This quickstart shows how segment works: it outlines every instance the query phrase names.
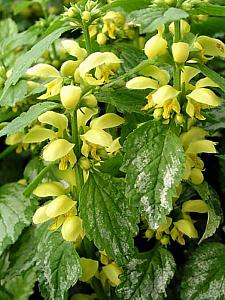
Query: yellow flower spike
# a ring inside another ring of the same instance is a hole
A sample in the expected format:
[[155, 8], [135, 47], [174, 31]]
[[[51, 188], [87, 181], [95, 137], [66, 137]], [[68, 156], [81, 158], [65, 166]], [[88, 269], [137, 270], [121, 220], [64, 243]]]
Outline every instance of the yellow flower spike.
[[[183, 35], [189, 32], [190, 32], [190, 26], [187, 21], [183, 20], [180, 21], [180, 26], [181, 34]], [[173, 21], [169, 26], [169, 31], [173, 34], [175, 34], [175, 26]]]
[[196, 229], [191, 221], [184, 219], [182, 219], [178, 221], [174, 223], [174, 224], [179, 231], [186, 235], [190, 238], [198, 238], [198, 233]]
[[201, 170], [197, 168], [192, 168], [190, 174], [190, 179], [192, 183], [196, 185], [200, 185], [204, 180], [204, 178], [203, 174]]
[[112, 144], [113, 140], [111, 135], [103, 130], [99, 129], [90, 129], [90, 130], [85, 133], [86, 134], [81, 135], [81, 139], [83, 139], [89, 142], [90, 143], [98, 145], [104, 147], [108, 147]]
[[83, 235], [82, 222], [82, 220], [77, 216], [71, 216], [67, 217], [62, 226], [62, 231], [61, 229], [62, 236], [64, 240], [73, 242], [77, 241], [78, 238]]
[[203, 140], [207, 134], [207, 131], [199, 127], [192, 127], [189, 131], [181, 134], [180, 138], [184, 147], [185, 151], [187, 149], [190, 144], [191, 143], [199, 140]]
[[152, 58], [156, 56], [160, 56], [164, 54], [166, 52], [167, 46], [167, 42], [161, 35], [157, 34], [148, 40], [145, 45], [144, 51], [146, 55], [148, 58]]
[[77, 110], [77, 116], [78, 128], [80, 127], [84, 127], [89, 120], [95, 115], [98, 113], [98, 108], [91, 108], [83, 107]]
[[55, 222], [48, 227], [49, 230], [54, 231], [61, 227], [64, 222], [66, 217], [63, 215], [61, 215], [55, 218]]
[[61, 131], [65, 130], [68, 126], [68, 121], [67, 117], [63, 114], [58, 113], [53, 111], [48, 111], [42, 114], [38, 117], [38, 121], [44, 124], [47, 124], [55, 127]]
[[119, 285], [121, 281], [119, 278], [119, 275], [122, 274], [122, 269], [114, 262], [110, 264], [107, 264], [109, 265], [103, 267], [102, 270], [106, 277], [108, 279], [111, 286], [115, 287]]
[[52, 130], [45, 128], [44, 128], [40, 126], [36, 126], [32, 128], [31, 128], [28, 133], [24, 136], [23, 141], [23, 143], [39, 143], [48, 139], [52, 140], [53, 139], [57, 137], [57, 133]]
[[110, 146], [106, 148], [106, 151], [110, 154], [112, 154], [118, 152], [122, 147], [119, 142], [120, 137], [119, 137], [115, 139]]
[[197, 38], [197, 42], [202, 46], [203, 50], [203, 55], [210, 56], [218, 56], [225, 57], [225, 44], [221, 41], [217, 39], [206, 36], [200, 36]]
[[44, 148], [43, 153], [43, 159], [46, 161], [54, 161], [62, 158], [68, 154], [73, 148], [75, 144], [73, 144], [64, 139], [58, 139], [51, 142]]
[[83, 60], [87, 55], [87, 51], [83, 48], [81, 48], [77, 42], [70, 39], [65, 39], [67, 40], [63, 40], [62, 43], [63, 48], [65, 49], [67, 53], [75, 57], [79, 59], [77, 60]]
[[172, 47], [172, 51], [173, 57], [175, 62], [181, 64], [186, 62], [189, 56], [189, 45], [187, 43], [181, 42], [177, 42], [179, 43], [173, 43]]
[[66, 213], [72, 208], [76, 205], [76, 202], [72, 200], [72, 199], [65, 195], [60, 195], [49, 203], [47, 205], [45, 213], [49, 218], [53, 218], [57, 217]]
[[39, 197], [40, 197], [59, 196], [65, 194], [65, 189], [63, 185], [59, 182], [54, 181], [50, 182], [45, 182], [40, 184], [34, 189], [33, 194]]
[[60, 69], [60, 71], [62, 75], [67, 77], [72, 76], [74, 76], [74, 73], [77, 68], [78, 67], [80, 62], [79, 61], [67, 60], [69, 61], [65, 61], [62, 65]]
[[90, 259], [89, 259], [82, 257], [81, 259], [80, 257], [80, 262], [82, 269], [82, 275], [79, 279], [80, 281], [85, 282], [89, 282], [91, 278], [95, 276], [95, 275], [98, 270], [99, 265], [98, 261]]
[[90, 127], [93, 129], [104, 129], [111, 128], [119, 126], [125, 122], [124, 118], [121, 117], [113, 113], [106, 113], [100, 117], [93, 119], [90, 123]]
[[197, 87], [195, 88], [213, 87], [218, 87], [218, 84], [217, 84], [209, 78], [207, 77], [205, 78], [203, 78], [197, 81], [195, 86]]
[[126, 87], [129, 89], [157, 89], [158, 87], [158, 82], [155, 80], [148, 78], [147, 78], [143, 76], [139, 76], [130, 80], [126, 83]]
[[36, 224], [40, 224], [45, 222], [49, 220], [51, 218], [46, 214], [46, 210], [48, 206], [48, 205], [48, 204], [41, 207], [39, 207], [36, 211], [33, 216], [33, 223]]
[[167, 100], [171, 100], [175, 98], [180, 92], [176, 90], [176, 89], [169, 85], [165, 85], [165, 86], [160, 87], [156, 92], [152, 94], [152, 97], [153, 103], [160, 105], [160, 106], [164, 104]]
[[208, 206], [203, 200], [187, 200], [189, 201], [185, 201], [182, 206], [182, 212], [184, 213], [188, 212], [188, 213], [192, 212], [201, 213], [207, 213], [209, 211]]
[[192, 153], [196, 154], [203, 153], [217, 153], [215, 146], [214, 147], [215, 143], [214, 142], [207, 140], [197, 140], [199, 141], [192, 142], [189, 146], [186, 151], [187, 154]]
[[60, 98], [62, 103], [65, 108], [70, 110], [76, 108], [80, 100], [82, 91], [80, 87], [78, 86], [69, 85], [67, 86], [63, 86], [60, 91]]
[[219, 97], [212, 91], [206, 88], [196, 88], [189, 94], [187, 96], [188, 99], [192, 99], [197, 102], [203, 104], [204, 104], [215, 107], [219, 105], [220, 105], [221, 101]]
[[159, 68], [159, 67], [152, 65], [145, 67], [144, 69], [139, 72], [139, 74], [144, 76], [151, 77], [157, 80], [158, 81], [160, 86], [167, 85], [170, 80], [170, 73], [165, 70]]
[[26, 73], [29, 76], [33, 76], [43, 78], [55, 78], [60, 77], [60, 74], [58, 70], [54, 67], [50, 65], [41, 63], [42, 64], [38, 64], [28, 69]]
[[8, 145], [15, 145], [21, 143], [23, 140], [24, 134], [25, 133], [19, 132], [12, 134], [6, 137], [5, 142]]

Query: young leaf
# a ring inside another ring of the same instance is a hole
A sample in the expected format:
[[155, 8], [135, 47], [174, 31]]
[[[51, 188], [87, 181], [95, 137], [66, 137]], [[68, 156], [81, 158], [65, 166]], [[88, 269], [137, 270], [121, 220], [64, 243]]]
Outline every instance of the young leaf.
[[225, 262], [225, 246], [220, 243], [212, 242], [214, 243], [206, 243], [202, 245], [194, 252], [193, 252], [182, 271], [181, 292], [180, 299], [182, 300], [219, 299], [225, 299], [225, 270], [224, 266]]
[[73, 244], [64, 240], [59, 232], [55, 231], [56, 232], [49, 232], [45, 233], [38, 247], [37, 254], [37, 260], [36, 264], [37, 268], [39, 285], [42, 295], [45, 299], [54, 300], [64, 300], [68, 298], [66, 298], [67, 290], [76, 283], [78, 279], [82, 272], [79, 257]]
[[109, 175], [98, 172], [94, 172], [89, 174], [89, 177], [81, 192], [80, 199], [80, 214], [83, 221], [85, 231], [89, 239], [94, 241], [97, 247], [101, 250], [105, 250], [108, 255], [121, 265], [124, 265], [128, 259], [134, 255], [135, 251], [133, 241], [133, 237], [137, 234], [138, 228], [136, 224], [139, 222], [139, 217], [135, 208], [131, 208], [124, 195], [124, 191], [125, 185], [123, 179], [114, 179]]
[[161, 247], [156, 247], [156, 248], [146, 253], [139, 254], [139, 256], [129, 261], [125, 268], [123, 275], [121, 276], [122, 282], [117, 289], [117, 293], [120, 298], [119, 299], [127, 300], [152, 299], [164, 299], [164, 296], [166, 296], [166, 288], [172, 278], [173, 278], [175, 270], [175, 263], [173, 257], [169, 251]]
[[153, 229], [158, 228], [165, 220], [166, 216], [172, 209], [172, 199], [176, 194], [176, 188], [182, 179], [184, 170], [184, 154], [182, 145], [179, 139], [173, 131], [170, 126], [154, 121], [150, 121], [145, 123], [131, 133], [128, 137], [124, 144], [124, 149], [125, 153], [122, 171], [126, 172], [126, 195], [134, 204], [139, 206], [142, 214], [143, 212], [148, 220], [149, 226]]
[[0, 137], [6, 135], [10, 135], [14, 133], [23, 131], [23, 129], [34, 121], [38, 118], [38, 116], [47, 111], [55, 108], [59, 105], [58, 104], [54, 102], [42, 102], [34, 105], [30, 107], [28, 111], [23, 113], [12, 121], [0, 131]]
[[31, 203], [30, 199], [23, 196], [23, 190], [24, 188], [20, 185], [16, 183], [12, 183], [4, 185], [0, 189], [0, 249], [0, 256], [9, 244], [13, 244], [17, 239], [21, 233], [23, 229], [31, 223], [32, 216], [37, 203]]
[[206, 181], [204, 181], [201, 185], [193, 186], [200, 196], [207, 204], [209, 208], [208, 215], [207, 224], [205, 230], [205, 231], [199, 242], [200, 243], [214, 234], [222, 221], [223, 215], [219, 198], [215, 190], [214, 190], [208, 185]]
[[129, 90], [125, 88], [121, 88], [113, 91], [99, 91], [94, 94], [97, 98], [99, 102], [103, 102], [111, 104], [116, 107], [117, 110], [121, 112], [139, 112], [140, 114], [141, 109], [146, 103], [147, 100], [144, 98], [149, 94], [144, 91], [136, 90]]
[[11, 85], [15, 85], [21, 77], [32, 64], [32, 63], [37, 61], [38, 58], [42, 55], [45, 50], [49, 48], [52, 43], [61, 36], [61, 34], [70, 29], [70, 27], [68, 26], [61, 26], [54, 31], [52, 32], [37, 43], [25, 54], [21, 56], [17, 59], [13, 69], [12, 71], [12, 75], [6, 80], [4, 89], [0, 99], [1, 103], [8, 92], [8, 90]]

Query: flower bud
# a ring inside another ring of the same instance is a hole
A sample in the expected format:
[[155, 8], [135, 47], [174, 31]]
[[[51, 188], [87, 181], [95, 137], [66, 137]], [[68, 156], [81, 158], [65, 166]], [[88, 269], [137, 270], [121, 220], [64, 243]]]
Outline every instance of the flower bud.
[[98, 261], [90, 259], [85, 258], [81, 257], [83, 258], [80, 258], [80, 262], [82, 269], [82, 276], [78, 279], [83, 282], [87, 282], [93, 277], [94, 277], [98, 269], [99, 264]]
[[154, 230], [153, 230], [149, 228], [149, 229], [146, 230], [145, 235], [145, 236], [147, 239], [151, 239], [154, 235], [155, 231], [154, 233]]
[[163, 108], [156, 108], [153, 113], [153, 116], [155, 120], [160, 120], [162, 116], [163, 112]]
[[75, 16], [77, 13], [77, 11], [75, 7], [70, 7], [66, 13], [67, 16], [71, 18]]
[[59, 196], [64, 194], [65, 192], [65, 190], [62, 184], [61, 183], [52, 181], [53, 182], [45, 182], [38, 185], [33, 192], [33, 194], [39, 197], [40, 197]]
[[181, 42], [177, 42], [179, 43], [173, 43], [172, 48], [172, 52], [174, 60], [177, 63], [184, 63], [188, 59], [189, 53], [189, 45], [187, 43]]
[[83, 232], [82, 227], [82, 220], [77, 216], [70, 216], [68, 217], [67, 217], [62, 226], [62, 235], [64, 240], [69, 241], [76, 241]]
[[82, 97], [81, 102], [81, 106], [87, 107], [89, 108], [93, 108], [97, 107], [97, 101], [96, 97], [92, 94]]
[[190, 238], [198, 238], [198, 233], [196, 229], [191, 221], [184, 219], [182, 219], [178, 221], [174, 223], [174, 224], [179, 231], [186, 235]]
[[182, 125], [184, 122], [184, 116], [181, 114], [176, 114], [175, 118], [175, 122], [180, 125]]
[[75, 206], [76, 202], [69, 198], [68, 196], [64, 195], [60, 195], [49, 203], [47, 206], [46, 210], [46, 214], [49, 218], [53, 218], [66, 213], [73, 207]]
[[80, 157], [79, 164], [83, 170], [89, 170], [91, 168], [91, 164], [88, 158], [84, 157], [82, 157], [81, 159]]
[[62, 65], [60, 71], [62, 75], [67, 77], [69, 76], [73, 76], [76, 69], [79, 65], [79, 61], [67, 60], [69, 61], [65, 61]]
[[77, 106], [79, 102], [81, 95], [82, 91], [80, 87], [71, 85], [66, 86], [62, 87], [60, 91], [60, 95], [61, 101], [63, 105], [66, 109], [75, 109]]
[[91, 18], [91, 13], [88, 11], [83, 11], [82, 15], [82, 19], [86, 22], [89, 22]]
[[146, 55], [148, 58], [152, 58], [158, 55], [160, 55], [159, 56], [164, 54], [166, 50], [167, 46], [167, 42], [161, 35], [157, 34], [148, 40], [145, 45], [144, 51]]
[[165, 235], [160, 239], [160, 243], [163, 245], [168, 245], [170, 241], [170, 240], [169, 236]]
[[204, 178], [203, 174], [200, 169], [196, 168], [193, 168], [191, 171], [190, 178], [191, 182], [196, 185], [197, 185], [201, 184], [204, 180]]
[[99, 33], [97, 36], [97, 43], [100, 45], [105, 45], [107, 41], [107, 38], [105, 34], [103, 33]]

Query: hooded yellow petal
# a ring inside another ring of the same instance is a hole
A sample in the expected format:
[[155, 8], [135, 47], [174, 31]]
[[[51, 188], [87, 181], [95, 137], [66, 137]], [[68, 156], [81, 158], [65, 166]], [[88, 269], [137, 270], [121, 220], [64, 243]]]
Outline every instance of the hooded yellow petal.
[[38, 64], [32, 67], [27, 70], [26, 74], [30, 76], [34, 76], [42, 78], [60, 77], [60, 74], [58, 70], [54, 67], [50, 65], [41, 63], [42, 64]]
[[146, 55], [148, 58], [152, 58], [159, 55], [159, 56], [164, 54], [167, 48], [167, 42], [161, 35], [157, 34], [148, 40], [145, 45], [144, 51]]
[[187, 148], [186, 153], [192, 153], [196, 154], [201, 153], [217, 153], [215, 146], [214, 147], [215, 143], [214, 142], [207, 140], [200, 140], [190, 143], [189, 147]]
[[23, 143], [38, 143], [48, 139], [51, 139], [49, 140], [56, 138], [56, 136], [57, 136], [55, 132], [49, 129], [41, 127], [42, 126], [35, 126], [25, 135], [23, 139]]
[[51, 142], [44, 148], [43, 153], [43, 159], [46, 161], [54, 161], [64, 157], [65, 156], [73, 149], [74, 145], [74, 144], [71, 143], [64, 139], [58, 139]]
[[191, 221], [184, 219], [182, 219], [178, 221], [174, 223], [174, 224], [179, 231], [186, 235], [190, 238], [198, 238], [198, 233], [193, 224]]
[[185, 150], [187, 149], [190, 144], [191, 143], [199, 140], [203, 140], [207, 134], [207, 131], [199, 127], [192, 127], [189, 131], [181, 134], [180, 138], [183, 144]]
[[196, 75], [200, 73], [201, 72], [197, 69], [193, 67], [185, 66], [182, 71], [181, 74], [181, 82], [189, 83], [192, 78], [196, 76]]
[[121, 60], [114, 54], [110, 52], [95, 52], [90, 55], [81, 63], [79, 67], [80, 75], [82, 77], [84, 77], [86, 73], [95, 68], [104, 64], [108, 65], [115, 64], [120, 64], [121, 62]]
[[153, 94], [152, 95], [152, 99], [154, 103], [159, 105], [161, 106], [168, 100], [175, 98], [180, 92], [176, 90], [176, 89], [169, 85], [166, 85], [161, 87]]
[[61, 183], [53, 181], [51, 182], [45, 182], [38, 185], [33, 192], [33, 194], [39, 197], [40, 197], [59, 196], [64, 194], [65, 192], [64, 186]]
[[106, 148], [106, 150], [109, 154], [119, 151], [120, 148], [121, 150], [121, 146], [119, 142], [120, 137], [116, 138], [118, 139], [113, 140], [113, 142], [110, 146]]
[[66, 213], [72, 208], [75, 206], [76, 202], [69, 198], [68, 196], [64, 195], [60, 195], [49, 203], [48, 204], [46, 208], [46, 214], [49, 218], [53, 218]]
[[48, 111], [42, 114], [38, 117], [39, 122], [53, 126], [63, 131], [64, 130], [66, 129], [68, 125], [68, 121], [67, 117], [63, 114], [58, 113], [53, 111]]
[[82, 220], [77, 216], [70, 216], [68, 217], [67, 217], [62, 226], [62, 235], [64, 240], [69, 241], [76, 241], [79, 237], [79, 236], [83, 234], [82, 225]]
[[225, 44], [221, 41], [217, 39], [206, 36], [200, 36], [197, 38], [197, 42], [202, 46], [204, 55], [211, 56], [218, 56], [225, 57]]
[[87, 141], [91, 143], [96, 144], [103, 147], [108, 147], [112, 144], [113, 140], [111, 135], [103, 130], [99, 129], [91, 129], [88, 131], [83, 135], [81, 137]]
[[83, 48], [81, 48], [77, 42], [70, 39], [67, 39], [62, 41], [62, 45], [66, 51], [66, 52], [70, 54], [70, 55], [82, 60], [87, 56], [87, 51]]
[[77, 116], [78, 128], [80, 127], [84, 127], [88, 121], [92, 118], [92, 116], [96, 115], [98, 112], [98, 108], [93, 108], [83, 107], [77, 110]]
[[188, 99], [192, 99], [199, 103], [206, 104], [210, 106], [215, 106], [213, 107], [220, 105], [221, 101], [219, 97], [212, 91], [206, 88], [197, 88], [194, 90], [189, 94], [187, 96]]
[[182, 211], [183, 213], [190, 212], [203, 213], [207, 213], [209, 209], [208, 210], [208, 205], [202, 200], [187, 200], [189, 201], [185, 201], [182, 206]]
[[218, 87], [218, 84], [211, 80], [210, 78], [206, 77], [207, 78], [203, 78], [197, 81], [196, 84], [196, 88], [212, 87]]
[[82, 257], [81, 259], [80, 257], [80, 262], [82, 269], [82, 276], [78, 279], [83, 282], [87, 282], [93, 277], [94, 277], [98, 269], [99, 264], [98, 261], [90, 259], [89, 259]]
[[136, 77], [130, 80], [126, 83], [126, 87], [129, 89], [149, 89], [147, 88], [153, 89], [157, 89], [158, 87], [158, 82], [155, 80], [141, 76], [137, 77]]
[[107, 264], [109, 265], [103, 267], [102, 270], [106, 276], [112, 286], [114, 286], [114, 287], [119, 285], [121, 281], [119, 278], [119, 276], [122, 272], [122, 269], [114, 262], [110, 264]]
[[159, 67], [152, 65], [145, 67], [144, 69], [139, 72], [139, 74], [144, 76], [151, 77], [157, 80], [158, 81], [160, 86], [167, 85], [170, 80], [170, 73], [165, 70], [159, 68]]
[[91, 121], [90, 126], [93, 129], [104, 129], [116, 127], [124, 123], [125, 122], [124, 118], [121, 117], [113, 113], [106, 113], [100, 117], [96, 118]]
[[33, 222], [34, 224], [38, 224], [43, 223], [49, 220], [50, 219], [48, 215], [47, 217], [46, 210], [46, 209], [48, 205], [48, 204], [41, 207], [38, 208], [35, 213], [33, 217]]

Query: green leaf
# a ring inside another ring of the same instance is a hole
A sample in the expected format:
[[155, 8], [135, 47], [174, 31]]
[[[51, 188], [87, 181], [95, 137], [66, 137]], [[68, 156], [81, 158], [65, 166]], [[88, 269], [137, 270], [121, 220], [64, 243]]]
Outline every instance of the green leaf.
[[70, 242], [67, 242], [62, 238], [61, 233], [56, 231], [57, 232], [48, 232], [45, 234], [38, 247], [37, 256], [37, 261], [36, 266], [37, 266], [39, 286], [44, 299], [53, 300], [62, 300], [67, 299], [66, 295], [68, 290], [71, 286], [75, 285], [78, 279], [82, 272], [80, 263], [80, 259], [76, 251], [74, 244]]
[[20, 185], [16, 183], [12, 183], [4, 185], [0, 189], [0, 233], [1, 231], [0, 240], [0, 253], [1, 255], [8, 245], [13, 244], [17, 239], [21, 233], [24, 228], [28, 226], [31, 222], [33, 213], [36, 206], [35, 202], [31, 203], [31, 199], [23, 197], [23, 192], [24, 188]]
[[150, 0], [128, 0], [130, 1], [124, 0], [116, 0], [111, 3], [107, 5], [104, 6], [102, 10], [104, 11], [108, 11], [114, 8], [120, 7], [121, 8], [126, 12], [130, 12], [134, 10], [139, 9], [146, 7], [150, 4]]
[[16, 23], [11, 19], [9, 18], [5, 19], [0, 21], [0, 39], [1, 41], [9, 36], [16, 34], [17, 34], [18, 30]]
[[206, 14], [210, 16], [215, 16], [224, 17], [225, 15], [225, 8], [224, 6], [209, 4], [211, 3], [199, 3], [194, 6], [194, 7], [190, 12], [195, 15], [198, 14]]
[[122, 171], [126, 172], [126, 196], [135, 205], [139, 205], [141, 213], [144, 213], [148, 221], [149, 225], [152, 229], [157, 229], [160, 225], [166, 221], [166, 216], [172, 209], [172, 199], [176, 194], [176, 187], [182, 180], [184, 169], [184, 154], [182, 145], [179, 139], [173, 131], [171, 126], [165, 125], [155, 121], [149, 121], [139, 127], [130, 134], [124, 144], [124, 149], [125, 153]]
[[108, 90], [109, 91], [99, 91], [95, 93], [95, 97], [96, 96], [98, 101], [101, 102], [108, 103], [116, 107], [117, 110], [121, 112], [141, 112], [141, 110], [147, 102], [146, 97], [148, 93], [145, 91], [141, 90], [131, 90], [124, 88], [120, 88], [122, 89], [117, 89], [112, 91]]
[[213, 132], [223, 129], [225, 129], [225, 107], [224, 102], [222, 105], [216, 108], [208, 110], [209, 111], [204, 112], [204, 116], [206, 117], [206, 120], [201, 123], [202, 127], [208, 131], [210, 131], [211, 133], [215, 133]]
[[9, 281], [5, 286], [7, 291], [14, 297], [10, 299], [23, 300], [27, 300], [32, 293], [33, 295], [33, 290], [35, 283], [37, 279], [35, 269], [33, 268], [27, 271], [22, 275], [20, 275], [16, 276]]
[[61, 36], [61, 34], [70, 29], [70, 27], [68, 26], [61, 26], [52, 32], [37, 43], [25, 54], [21, 56], [17, 59], [13, 69], [12, 71], [12, 75], [6, 80], [4, 89], [0, 99], [0, 103], [4, 98], [8, 92], [8, 88], [9, 89], [11, 85], [15, 85], [21, 77], [32, 64], [32, 63], [36, 62], [38, 58], [42, 55], [45, 50], [49, 48], [52, 43]]
[[138, 255], [140, 256], [129, 261], [122, 276], [121, 275], [122, 283], [117, 287], [117, 292], [119, 299], [128, 300], [149, 300], [164, 299], [164, 296], [166, 296], [166, 288], [172, 278], [173, 278], [175, 270], [175, 263], [173, 257], [169, 251], [161, 247], [156, 247], [156, 248], [146, 253], [140, 254]]
[[195, 68], [197, 68], [207, 77], [208, 77], [216, 83], [218, 84], [220, 89], [224, 92], [225, 92], [225, 78], [224, 78], [214, 71], [206, 66], [202, 64], [198, 63], [196, 65], [195, 63]]
[[193, 186], [200, 196], [207, 204], [209, 207], [207, 223], [205, 230], [205, 231], [199, 242], [200, 243], [214, 234], [222, 221], [223, 215], [219, 198], [216, 192], [212, 187], [208, 185], [206, 181], [204, 181], [201, 185]]
[[138, 230], [137, 224], [139, 221], [139, 216], [136, 209], [129, 206], [129, 202], [125, 199], [124, 192], [125, 185], [123, 179], [116, 179], [105, 173], [103, 174], [99, 172], [91, 172], [89, 177], [81, 192], [80, 199], [80, 214], [83, 221], [85, 233], [90, 240], [94, 240], [94, 242], [99, 249], [103, 250], [119, 264], [124, 265], [129, 257], [132, 257], [135, 252], [133, 241], [133, 238], [136, 234]]
[[221, 300], [225, 298], [225, 270], [224, 266], [225, 262], [225, 246], [220, 243], [206, 243], [198, 247], [197, 250], [193, 252], [183, 269], [182, 275], [181, 288], [180, 300], [197, 300], [204, 299], [210, 300], [212, 299], [217, 300]]
[[27, 81], [23, 80], [19, 80], [16, 85], [12, 86], [10, 86], [7, 93], [3, 99], [3, 100], [1, 103], [2, 106], [8, 106], [12, 107], [13, 106], [19, 101], [23, 100], [27, 93], [28, 88]]
[[[127, 17], [127, 23], [129, 23], [134, 24], [134, 25], [139, 27], [141, 35], [142, 34], [152, 32], [151, 25], [156, 19], [161, 18], [162, 18], [164, 11], [165, 13], [165, 8], [153, 7], [148, 7], [150, 8], [140, 9], [136, 10], [130, 13]], [[155, 30], [154, 28], [153, 32]]]
[[26, 126], [27, 126], [37, 119], [39, 115], [49, 110], [51, 110], [57, 107], [58, 105], [57, 103], [53, 102], [42, 102], [34, 105], [30, 107], [28, 111], [23, 113], [12, 121], [0, 131], [0, 137], [6, 135], [10, 135], [17, 132], [22, 132]]

